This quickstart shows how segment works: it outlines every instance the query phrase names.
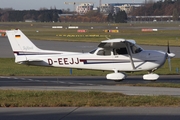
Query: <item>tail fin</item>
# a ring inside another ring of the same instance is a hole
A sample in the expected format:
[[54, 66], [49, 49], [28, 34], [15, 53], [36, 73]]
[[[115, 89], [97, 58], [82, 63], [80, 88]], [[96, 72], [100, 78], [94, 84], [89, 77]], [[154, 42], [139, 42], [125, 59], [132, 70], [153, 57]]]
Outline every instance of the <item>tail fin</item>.
[[23, 51], [29, 51], [33, 52], [41, 50], [35, 46], [21, 31], [22, 30], [9, 30], [11, 31], [6, 31], [8, 38], [10, 42], [12, 48], [14, 52]]
[[26, 56], [27, 54], [31, 54], [33, 52], [37, 52], [41, 50], [33, 44], [21, 31], [22, 30], [9, 30], [11, 31], [6, 31], [6, 33], [8, 37], [10, 43], [16, 59], [16, 62], [20, 61], [24, 61], [26, 60]]

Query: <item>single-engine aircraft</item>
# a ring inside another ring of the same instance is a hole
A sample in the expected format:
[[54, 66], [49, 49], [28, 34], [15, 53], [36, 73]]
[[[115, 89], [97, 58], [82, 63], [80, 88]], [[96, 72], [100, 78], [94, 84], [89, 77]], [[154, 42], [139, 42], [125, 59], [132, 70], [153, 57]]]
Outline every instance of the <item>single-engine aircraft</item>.
[[15, 62], [19, 64], [23, 64], [39, 66], [62, 67], [66, 68], [89, 69], [107, 71], [112, 71], [112, 73], [106, 74], [106, 78], [110, 80], [118, 81], [122, 80], [126, 78], [125, 72], [148, 71], [148, 73], [142, 76], [144, 80], [157, 80], [159, 77], [159, 75], [154, 73], [154, 71], [161, 67], [165, 62], [167, 58], [169, 59], [174, 57], [175, 55], [174, 53], [170, 53], [169, 48], [169, 43], [168, 45], [168, 49], [167, 53], [162, 51], [150, 50], [145, 50], [136, 44], [134, 40], [128, 40], [119, 38], [117, 39], [111, 39], [103, 41], [98, 45], [97, 49], [91, 51], [87, 53], [73, 52], [61, 51], [43, 50], [37, 47], [23, 34], [21, 30], [10, 30], [6, 31], [9, 40], [13, 51], [15, 56]]

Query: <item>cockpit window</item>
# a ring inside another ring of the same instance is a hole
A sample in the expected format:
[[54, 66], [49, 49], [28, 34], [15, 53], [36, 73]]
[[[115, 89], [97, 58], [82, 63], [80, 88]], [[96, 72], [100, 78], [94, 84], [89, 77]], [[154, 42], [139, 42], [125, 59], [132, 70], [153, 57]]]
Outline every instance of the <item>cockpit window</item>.
[[113, 51], [115, 56], [116, 55], [121, 55], [128, 54], [126, 47], [122, 48], [114, 49]]
[[119, 54], [128, 54], [127, 51], [128, 50], [124, 47], [125, 48], [116, 49], [116, 52]]
[[102, 49], [98, 51], [97, 54], [98, 55], [106, 56], [111, 55], [111, 51], [106, 49]]
[[132, 46], [131, 44], [131, 49], [133, 54], [138, 53], [142, 51], [142, 48], [138, 46], [133, 44]]

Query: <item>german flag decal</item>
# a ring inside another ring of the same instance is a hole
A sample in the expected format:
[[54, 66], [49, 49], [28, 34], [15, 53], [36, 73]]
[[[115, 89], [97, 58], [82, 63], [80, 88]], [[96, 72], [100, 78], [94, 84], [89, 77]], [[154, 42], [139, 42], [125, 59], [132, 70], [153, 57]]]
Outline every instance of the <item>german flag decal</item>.
[[15, 38], [20, 38], [22, 36], [18, 35], [15, 35]]

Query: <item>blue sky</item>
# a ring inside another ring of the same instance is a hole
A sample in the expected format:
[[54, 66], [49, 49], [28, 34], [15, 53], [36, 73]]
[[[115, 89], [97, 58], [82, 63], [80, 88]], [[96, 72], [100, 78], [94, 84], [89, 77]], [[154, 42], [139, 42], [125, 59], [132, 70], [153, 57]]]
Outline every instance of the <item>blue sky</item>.
[[[50, 9], [52, 6], [52, 8], [56, 7], [58, 9], [65, 9], [70, 8], [71, 10], [73, 9], [73, 5], [65, 5], [64, 2], [94, 2], [96, 8], [99, 4], [99, 0], [41, 0], [43, 1], [37, 0], [0, 0], [0, 8], [12, 8], [16, 10], [28, 10], [32, 9], [39, 10], [41, 8], [45, 8], [43, 7]], [[135, 2], [133, 3], [142, 3], [146, 1], [144, 0], [101, 0], [103, 4], [104, 3], [131, 3]], [[156, 1], [158, 0], [154, 0], [152, 1]]]

